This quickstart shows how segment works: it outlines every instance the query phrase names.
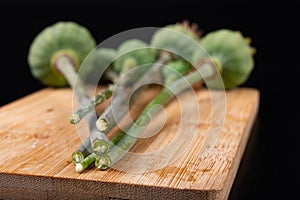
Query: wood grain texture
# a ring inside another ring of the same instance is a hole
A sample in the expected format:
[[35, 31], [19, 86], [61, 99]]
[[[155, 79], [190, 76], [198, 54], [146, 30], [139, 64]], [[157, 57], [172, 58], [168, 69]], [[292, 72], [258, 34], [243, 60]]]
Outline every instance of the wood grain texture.
[[[68, 89], [56, 89], [46, 88], [0, 108], [0, 199], [20, 198], [39, 199], [67, 199], [71, 198], [92, 199], [227, 199], [249, 136], [259, 105], [259, 91], [249, 88], [237, 88], [222, 94], [220, 90], [210, 92], [204, 89], [198, 90], [194, 96], [192, 91], [187, 91], [168, 104], [165, 111], [155, 118], [130, 153], [112, 168], [106, 171], [100, 171], [92, 168], [80, 174], [75, 172], [74, 166], [71, 162], [71, 154], [79, 145], [81, 141], [78, 131], [82, 137], [88, 135], [84, 123], [76, 127], [68, 123], [68, 117], [72, 111], [72, 92]], [[134, 108], [133, 113], [137, 113], [140, 109], [157, 91], [151, 90], [142, 93], [143, 101], [139, 101], [139, 105]], [[204, 151], [205, 145], [213, 145], [209, 152]], [[215, 144], [211, 134], [218, 136]], [[216, 101], [212, 101], [212, 96]], [[98, 111], [103, 110], [103, 106]], [[160, 123], [165, 120], [164, 124]]]

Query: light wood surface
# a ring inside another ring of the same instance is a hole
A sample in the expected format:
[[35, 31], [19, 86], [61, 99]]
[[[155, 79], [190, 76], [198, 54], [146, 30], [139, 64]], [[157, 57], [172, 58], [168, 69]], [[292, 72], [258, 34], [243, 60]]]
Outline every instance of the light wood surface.
[[[72, 92], [68, 89], [58, 89], [46, 88], [0, 108], [0, 199], [68, 199], [72, 198], [89, 199], [227, 199], [249, 136], [259, 105], [259, 91], [249, 88], [238, 88], [228, 91], [224, 94], [220, 91], [209, 91], [202, 89], [197, 91], [194, 96], [192, 91], [187, 91], [181, 94], [179, 98], [169, 103], [164, 112], [155, 118], [143, 135], [128, 155], [127, 155], [111, 169], [104, 171], [99, 171], [94, 168], [89, 169], [80, 174], [75, 172], [74, 166], [71, 162], [71, 155], [81, 142], [80, 136], [86, 136], [86, 128], [83, 122], [76, 127], [68, 123], [68, 118], [72, 110]], [[143, 106], [157, 91], [152, 90], [143, 92], [141, 100], [132, 113], [138, 113], [139, 107]], [[162, 129], [157, 132], [154, 132], [163, 125]], [[98, 111], [103, 111], [103, 105]], [[160, 124], [165, 118], [165, 124]], [[206, 152], [206, 147], [210, 147]]]

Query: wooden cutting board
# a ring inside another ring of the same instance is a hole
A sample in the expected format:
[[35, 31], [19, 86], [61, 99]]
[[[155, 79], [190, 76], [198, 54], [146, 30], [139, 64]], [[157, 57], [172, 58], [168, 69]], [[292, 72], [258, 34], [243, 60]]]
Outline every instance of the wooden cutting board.
[[[0, 108], [0, 199], [18, 198], [23, 199], [69, 199], [73, 198], [88, 199], [227, 199], [249, 136], [253, 124], [256, 117], [259, 103], [259, 91], [249, 88], [238, 88], [228, 91], [224, 94], [220, 91], [198, 90], [194, 96], [192, 91], [187, 91], [181, 94], [179, 98], [168, 104], [166, 111], [152, 121], [150, 127], [155, 127], [148, 130], [133, 148], [131, 152], [112, 168], [106, 171], [98, 171], [93, 167], [80, 174], [75, 172], [75, 168], [71, 161], [71, 155], [81, 142], [80, 132], [82, 137], [86, 136], [84, 121], [76, 127], [68, 123], [68, 118], [72, 110], [72, 91], [68, 89], [58, 89], [46, 88]], [[143, 93], [133, 113], [137, 112], [155, 93], [151, 90]], [[163, 128], [151, 135], [156, 128], [160, 126], [164, 120]], [[98, 111], [104, 110], [102, 105]]]

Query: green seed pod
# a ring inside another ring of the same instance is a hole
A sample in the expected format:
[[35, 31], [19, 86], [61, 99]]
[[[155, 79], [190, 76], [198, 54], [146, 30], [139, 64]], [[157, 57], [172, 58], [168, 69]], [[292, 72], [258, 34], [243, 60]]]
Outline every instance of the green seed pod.
[[179, 55], [175, 55], [177, 56], [184, 57], [184, 58], [189, 60], [191, 59], [197, 43], [199, 42], [201, 33], [196, 25], [196, 24], [189, 25], [188, 22], [182, 22], [184, 23], [180, 23], [169, 25], [168, 25], [164, 28], [157, 30], [154, 34], [151, 40], [151, 46], [155, 48], [159, 48], [160, 49], [169, 51], [175, 53], [173, 52], [178, 52]]
[[109, 48], [98, 48], [100, 49], [96, 49], [98, 50], [96, 51], [99, 56], [96, 61], [96, 66], [103, 67], [110, 65], [111, 65], [114, 60], [117, 56], [117, 51], [115, 49]]
[[156, 60], [157, 55], [157, 51], [153, 49], [149, 48], [149, 46], [144, 42], [140, 40], [136, 39], [131, 39], [124, 42], [119, 46], [118, 51], [118, 57], [113, 66], [114, 70], [119, 73], [123, 70], [127, 71], [129, 69], [136, 66], [149, 63], [154, 63]]
[[56, 59], [60, 56], [67, 56], [72, 62], [77, 71], [81, 63], [89, 52], [95, 47], [96, 43], [89, 31], [85, 28], [73, 22], [59, 22], [55, 24], [48, 27], [38, 34], [35, 38], [30, 48], [28, 58], [29, 65], [32, 73], [34, 77], [38, 79], [43, 83], [52, 86], [63, 86], [67, 85], [67, 81], [59, 71], [55, 68]]
[[117, 52], [115, 49], [109, 48], [96, 48], [91, 52], [82, 64], [81, 67], [78, 72], [80, 76], [81, 76], [83, 80], [96, 80], [99, 78], [100, 74], [104, 74], [104, 73], [107, 69], [111, 67], [114, 61], [117, 57]]
[[[220, 69], [221, 75], [225, 88], [228, 89], [232, 88], [244, 83], [247, 79], [251, 72], [253, 68], [254, 64], [253, 58], [254, 50], [249, 44], [249, 38], [244, 38], [240, 32], [222, 29], [210, 33], [203, 37], [200, 42], [209, 55], [212, 59], [217, 65]], [[203, 51], [195, 51], [193, 60], [196, 62], [200, 59], [206, 57], [203, 53]], [[211, 80], [206, 83], [212, 88], [220, 88], [220, 84], [218, 84], [216, 80]]]

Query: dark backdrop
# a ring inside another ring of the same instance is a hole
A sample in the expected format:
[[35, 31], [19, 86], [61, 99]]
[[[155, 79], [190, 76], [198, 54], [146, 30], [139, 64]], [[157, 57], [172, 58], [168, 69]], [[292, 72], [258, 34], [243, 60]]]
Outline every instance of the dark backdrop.
[[188, 1], [178, 1], [127, 3], [108, 2], [84, 1], [78, 4], [74, 1], [54, 2], [12, 2], [3, 3], [0, 8], [1, 38], [0, 106], [45, 87], [31, 76], [27, 62], [28, 49], [35, 35], [47, 26], [61, 20], [71, 20], [86, 26], [92, 33], [98, 43], [114, 34], [133, 28], [148, 26], [159, 27], [185, 19], [199, 24], [200, 28], [207, 32], [222, 28], [227, 28], [235, 30], [240, 30], [243, 34], [252, 38], [252, 44], [257, 50], [255, 57], [255, 68], [249, 79], [243, 86], [258, 88], [261, 93], [260, 108], [255, 130], [251, 136], [236, 179], [230, 195], [230, 199], [284, 199], [288, 194], [297, 196], [297, 181], [300, 177], [299, 172], [300, 164], [297, 126], [299, 120], [297, 105], [299, 101], [297, 97], [298, 90], [299, 56], [299, 44], [296, 39], [299, 35], [299, 22], [297, 18], [299, 6], [292, 2], [286, 1], [278, 2], [270, 1], [255, 3], [251, 1], [235, 2], [201, 2], [195, 3]]

